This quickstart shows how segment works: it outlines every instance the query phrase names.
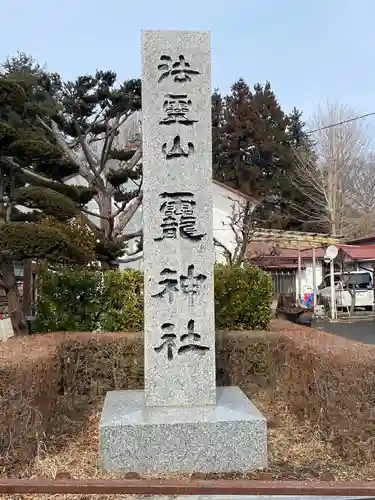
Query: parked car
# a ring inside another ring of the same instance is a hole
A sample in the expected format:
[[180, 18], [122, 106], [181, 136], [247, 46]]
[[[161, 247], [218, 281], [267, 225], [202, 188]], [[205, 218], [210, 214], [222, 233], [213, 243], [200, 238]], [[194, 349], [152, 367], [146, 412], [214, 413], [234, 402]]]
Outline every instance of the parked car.
[[[374, 303], [374, 294], [372, 273], [368, 271], [362, 270], [361, 271], [339, 272], [334, 272], [334, 283], [336, 306], [338, 309], [351, 308], [353, 297], [354, 299], [354, 308], [363, 308], [367, 310], [372, 310]], [[331, 300], [331, 278], [329, 273], [324, 278], [322, 283], [318, 288], [318, 296], [325, 300]]]

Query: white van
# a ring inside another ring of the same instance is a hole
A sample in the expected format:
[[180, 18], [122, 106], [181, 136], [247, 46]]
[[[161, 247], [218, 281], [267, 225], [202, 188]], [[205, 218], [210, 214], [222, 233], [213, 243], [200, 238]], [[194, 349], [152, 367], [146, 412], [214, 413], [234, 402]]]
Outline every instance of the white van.
[[[334, 272], [334, 283], [336, 302], [336, 307], [340, 309], [343, 308], [351, 308], [353, 295], [355, 302], [355, 308], [363, 308], [367, 310], [372, 310], [374, 303], [374, 294], [372, 273], [368, 271], [362, 270], [363, 271], [340, 272]], [[319, 290], [317, 295], [325, 299], [330, 300], [331, 296], [330, 278], [330, 274], [326, 274], [322, 283], [318, 288]]]

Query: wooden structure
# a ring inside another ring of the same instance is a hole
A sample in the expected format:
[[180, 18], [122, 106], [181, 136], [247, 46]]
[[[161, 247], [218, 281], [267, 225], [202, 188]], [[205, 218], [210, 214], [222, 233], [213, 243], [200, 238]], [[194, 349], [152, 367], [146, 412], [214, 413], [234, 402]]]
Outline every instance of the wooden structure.
[[[317, 248], [326, 247], [330, 245], [336, 245], [340, 244], [341, 238], [322, 233], [292, 231], [288, 231], [272, 229], [260, 229], [253, 232], [251, 238], [251, 243], [260, 243], [267, 244], [275, 248], [287, 249], [297, 251], [298, 266], [297, 273], [296, 299], [301, 299], [302, 293], [301, 277], [302, 267], [302, 257], [301, 252], [308, 250], [312, 250], [313, 271], [313, 290], [315, 291], [317, 286], [316, 279], [316, 256], [315, 252]], [[314, 308], [316, 304], [316, 298], [314, 292]]]
[[305, 250], [322, 247], [322, 246], [335, 245], [340, 243], [341, 239], [340, 237], [336, 237], [323, 233], [304, 232], [296, 231], [288, 231], [272, 229], [260, 229], [253, 232], [251, 237], [252, 241], [259, 242], [264, 242], [278, 244], [284, 248]]

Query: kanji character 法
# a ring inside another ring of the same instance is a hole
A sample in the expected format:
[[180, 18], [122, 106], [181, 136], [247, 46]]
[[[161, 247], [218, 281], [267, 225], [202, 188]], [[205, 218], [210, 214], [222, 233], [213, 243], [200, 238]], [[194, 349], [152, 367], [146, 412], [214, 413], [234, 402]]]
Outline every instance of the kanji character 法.
[[191, 82], [191, 75], [198, 75], [201, 73], [199, 71], [192, 69], [190, 63], [186, 61], [184, 56], [182, 55], [179, 56], [178, 60], [172, 63], [172, 58], [167, 55], [162, 55], [160, 58], [160, 63], [158, 66], [158, 70], [162, 72], [159, 78], [159, 82], [171, 76], [175, 82]]

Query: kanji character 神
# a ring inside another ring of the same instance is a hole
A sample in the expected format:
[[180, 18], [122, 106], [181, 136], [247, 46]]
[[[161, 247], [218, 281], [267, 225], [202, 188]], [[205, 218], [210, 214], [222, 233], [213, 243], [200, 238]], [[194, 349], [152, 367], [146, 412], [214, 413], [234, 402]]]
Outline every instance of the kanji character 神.
[[164, 288], [159, 292], [151, 296], [154, 297], [159, 297], [163, 298], [166, 295], [168, 295], [169, 304], [173, 302], [173, 293], [179, 291], [178, 286], [178, 281], [176, 277], [177, 271], [172, 270], [165, 267], [160, 273], [162, 277], [167, 276], [157, 283]]
[[[179, 277], [181, 289], [184, 294], [188, 295], [189, 299], [189, 304], [193, 306], [194, 297], [198, 292], [200, 285], [208, 278], [203, 274], [194, 274], [194, 265], [192, 264], [188, 266], [188, 270], [186, 275], [182, 274]], [[159, 275], [163, 278], [157, 283], [162, 287], [160, 291], [150, 296], [155, 297], [163, 298], [168, 295], [169, 304], [173, 302], [174, 294], [181, 290], [178, 287], [177, 271], [168, 268], [164, 268]]]

